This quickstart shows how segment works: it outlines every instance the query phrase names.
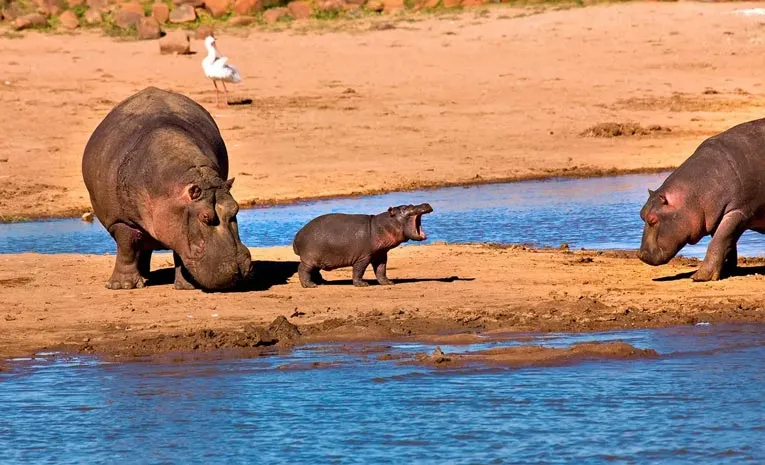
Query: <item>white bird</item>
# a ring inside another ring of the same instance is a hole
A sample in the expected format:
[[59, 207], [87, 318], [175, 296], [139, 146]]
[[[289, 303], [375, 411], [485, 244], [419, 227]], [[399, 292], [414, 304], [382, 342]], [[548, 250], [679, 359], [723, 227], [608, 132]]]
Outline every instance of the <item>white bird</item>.
[[235, 66], [228, 64], [228, 58], [223, 56], [218, 56], [215, 43], [215, 38], [211, 36], [207, 36], [205, 40], [205, 44], [208, 54], [202, 61], [202, 66], [206, 76], [213, 81], [216, 93], [216, 106], [220, 106], [218, 92], [217, 81], [221, 81], [223, 86], [226, 105], [228, 105], [228, 97], [225, 82], [237, 83], [241, 81], [241, 76], [238, 70]]

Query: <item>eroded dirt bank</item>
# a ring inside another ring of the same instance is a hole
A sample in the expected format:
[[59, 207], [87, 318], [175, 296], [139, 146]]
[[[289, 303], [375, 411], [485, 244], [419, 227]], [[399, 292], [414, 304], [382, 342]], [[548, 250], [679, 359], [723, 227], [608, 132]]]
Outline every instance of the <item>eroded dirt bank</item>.
[[218, 33], [220, 49], [240, 68], [245, 81], [232, 89], [232, 100], [253, 99], [253, 103], [215, 110], [213, 86], [202, 76], [202, 41], [193, 42], [194, 56], [160, 56], [155, 41], [122, 42], [87, 31], [69, 35], [29, 33], [18, 39], [0, 36], [0, 128], [0, 220], [77, 215], [90, 207], [80, 172], [82, 149], [97, 124], [116, 103], [150, 84], [188, 94], [211, 110], [229, 147], [235, 195], [244, 205], [455, 184], [568, 175], [590, 175], [678, 166], [704, 138], [738, 123], [760, 117], [765, 99], [761, 69], [764, 32], [761, 18], [734, 13], [757, 4], [680, 2], [612, 4], [537, 13], [500, 7], [432, 17], [392, 20], [393, 29], [324, 33], [314, 30], [271, 32], [241, 29]]
[[402, 247], [391, 252], [388, 275], [398, 284], [391, 287], [354, 288], [350, 283], [350, 269], [324, 274], [333, 283], [314, 289], [301, 289], [296, 274], [297, 261], [290, 248], [251, 249], [258, 271], [257, 286], [247, 292], [217, 293], [173, 290], [170, 254], [157, 254], [153, 260], [154, 275], [148, 288], [131, 291], [111, 291], [103, 288], [113, 266], [113, 256], [49, 255], [30, 254], [0, 255], [0, 357], [28, 354], [45, 348], [77, 352], [127, 356], [190, 351], [236, 350], [259, 351], [315, 341], [380, 340], [406, 338], [452, 343], [474, 341], [476, 333], [491, 334], [500, 331], [585, 331], [621, 328], [659, 327], [700, 322], [765, 322], [765, 305], [762, 300], [764, 264], [761, 260], [741, 260], [740, 275], [712, 283], [693, 283], [688, 277], [696, 265], [694, 260], [678, 260], [656, 269], [639, 262], [631, 253], [526, 249], [519, 246], [505, 248], [488, 245], [433, 245]]

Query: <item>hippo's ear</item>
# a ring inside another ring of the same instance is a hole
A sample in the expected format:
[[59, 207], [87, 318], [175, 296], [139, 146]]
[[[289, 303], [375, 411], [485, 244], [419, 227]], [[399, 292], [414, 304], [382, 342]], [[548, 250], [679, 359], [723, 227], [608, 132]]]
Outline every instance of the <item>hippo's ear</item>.
[[650, 189], [648, 189], [649, 197], [652, 197], [654, 195], [655, 191]]
[[224, 183], [224, 187], [228, 190], [230, 190], [234, 182], [235, 178], [231, 178]]
[[182, 196], [182, 198], [187, 201], [193, 201], [197, 199], [201, 196], [202, 192], [201, 188], [195, 184], [190, 184], [185, 187]]
[[388, 214], [391, 216], [395, 216], [395, 211], [393, 207], [389, 207], [388, 210]]

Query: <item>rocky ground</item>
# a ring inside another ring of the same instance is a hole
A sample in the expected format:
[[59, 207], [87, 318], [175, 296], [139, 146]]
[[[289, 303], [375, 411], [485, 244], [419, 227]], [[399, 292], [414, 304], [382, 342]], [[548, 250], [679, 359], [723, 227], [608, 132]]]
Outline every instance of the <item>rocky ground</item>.
[[[202, 74], [203, 43], [194, 35], [188, 43], [193, 55], [161, 55], [157, 40], [125, 41], [88, 28], [66, 34], [57, 29], [0, 33], [0, 125], [10, 137], [0, 138], [0, 218], [9, 221], [51, 216], [77, 216], [90, 208], [80, 172], [81, 151], [94, 128], [115, 104], [148, 84], [183, 92], [209, 108], [218, 122], [230, 153], [235, 195], [244, 205], [450, 185], [557, 176], [586, 176], [678, 166], [704, 138], [733, 125], [760, 116], [765, 94], [760, 68], [765, 29], [761, 18], [739, 12], [756, 3], [620, 3], [584, 7], [536, 9], [500, 6], [434, 14], [406, 13], [335, 20], [311, 19], [282, 23], [275, 28], [226, 26], [223, 21], [188, 23], [194, 26], [216, 26], [219, 47], [241, 71], [245, 81], [231, 89], [231, 107], [214, 109], [214, 87]], [[155, 4], [144, 5], [144, 14], [154, 14]]]
[[0, 357], [28, 354], [43, 348], [126, 357], [174, 352], [205, 352], [221, 350], [256, 352], [308, 342], [415, 339], [448, 344], [476, 342], [476, 336], [521, 331], [583, 331], [659, 327], [707, 322], [765, 322], [761, 288], [765, 261], [742, 260], [738, 276], [712, 283], [695, 283], [688, 279], [698, 262], [678, 259], [663, 267], [653, 268], [642, 263], [630, 253], [548, 250], [480, 245], [434, 245], [402, 247], [391, 252], [388, 274], [396, 285], [355, 288], [350, 281], [350, 268], [324, 274], [331, 284], [312, 289], [302, 289], [296, 276], [297, 261], [290, 247], [251, 249], [257, 272], [254, 283], [242, 292], [214, 293], [175, 290], [172, 285], [172, 258], [164, 253], [153, 257], [154, 275], [145, 289], [114, 292], [103, 287], [113, 268], [113, 257], [65, 255], [0, 255]]

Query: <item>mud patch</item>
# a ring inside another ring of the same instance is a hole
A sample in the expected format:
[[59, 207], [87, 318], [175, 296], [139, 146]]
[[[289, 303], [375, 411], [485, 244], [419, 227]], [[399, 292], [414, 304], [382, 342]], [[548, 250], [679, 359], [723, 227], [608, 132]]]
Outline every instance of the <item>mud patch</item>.
[[560, 366], [594, 360], [614, 360], [658, 358], [659, 354], [654, 349], [639, 349], [629, 344], [622, 342], [588, 342], [576, 344], [568, 348], [553, 348], [535, 345], [499, 348], [473, 352], [467, 352], [448, 354], [437, 348], [430, 354], [416, 354], [412, 360], [401, 362], [403, 364], [410, 364], [443, 368], [463, 367], [473, 364], [481, 364], [516, 368], [536, 366]]
[[672, 129], [658, 125], [651, 125], [645, 128], [637, 123], [628, 122], [626, 123], [606, 122], [597, 124], [585, 130], [579, 134], [582, 137], [607, 138], [637, 136], [644, 136], [669, 133]]
[[670, 96], [654, 97], [639, 97], [617, 100], [612, 109], [625, 109], [639, 111], [663, 110], [673, 112], [725, 112], [751, 106], [763, 106], [763, 100], [752, 95], [743, 93], [728, 94], [728, 95], [705, 93], [698, 95], [683, 93], [674, 93]]
[[18, 287], [23, 286], [33, 281], [33, 278], [27, 277], [19, 277], [15, 278], [0, 279], [0, 287]]

